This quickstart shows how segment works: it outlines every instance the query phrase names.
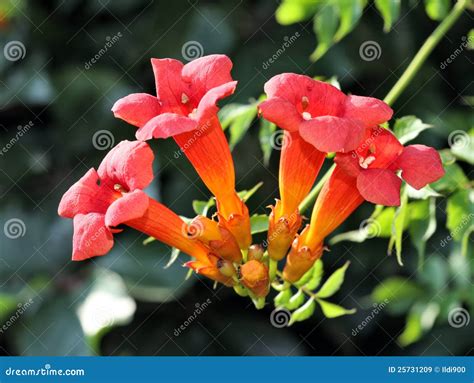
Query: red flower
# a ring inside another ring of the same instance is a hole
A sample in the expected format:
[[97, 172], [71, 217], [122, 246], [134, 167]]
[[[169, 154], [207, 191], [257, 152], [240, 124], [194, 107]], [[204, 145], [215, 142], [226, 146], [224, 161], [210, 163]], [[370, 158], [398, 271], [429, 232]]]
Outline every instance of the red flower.
[[365, 127], [372, 127], [388, 121], [393, 113], [390, 107], [383, 102], [375, 98], [356, 96], [347, 96], [332, 85], [302, 75], [286, 73], [274, 77], [265, 84], [265, 91], [269, 99], [260, 104], [260, 110], [264, 117], [284, 129], [292, 132], [298, 131], [303, 138], [321, 152], [345, 152], [355, 149], [363, 137]]
[[153, 178], [152, 165], [154, 157], [153, 153], [147, 144], [143, 142], [122, 141], [108, 153], [97, 170], [91, 169], [63, 195], [58, 210], [60, 216], [74, 219], [73, 254], [73, 260], [78, 261], [105, 254], [113, 247], [113, 234], [122, 230], [114, 228], [121, 224], [125, 224], [149, 235], [171, 246], [176, 247], [199, 260], [204, 264], [209, 263], [208, 254], [210, 250], [198, 241], [188, 238], [183, 230], [186, 225], [181, 218], [163, 205], [147, 196], [142, 190], [150, 184]]
[[268, 120], [286, 130], [280, 160], [279, 183], [281, 201], [277, 201], [270, 216], [268, 239], [268, 251], [272, 259], [280, 260], [285, 256], [302, 222], [298, 207], [311, 189], [322, 165], [327, 152], [346, 152], [355, 148], [362, 138], [365, 127], [373, 126], [391, 119], [392, 111], [384, 102], [372, 98], [356, 96], [346, 96], [336, 88], [326, 83], [314, 80], [306, 76], [288, 73], [274, 76], [264, 85], [268, 99], [259, 105], [260, 113]]
[[[379, 127], [366, 129], [365, 137], [356, 150], [346, 154], [337, 153], [335, 161], [337, 165], [331, 176], [324, 186], [314, 206], [310, 223], [295, 240], [288, 258], [289, 264], [285, 267], [284, 274], [290, 280], [297, 280], [309, 269], [314, 261], [321, 256], [323, 249], [322, 244], [325, 238], [343, 222], [364, 200], [374, 203], [390, 206], [398, 206], [400, 202], [400, 194], [401, 180], [397, 174], [401, 170], [401, 177], [410, 185], [416, 189], [420, 189], [428, 184], [441, 178], [445, 174], [439, 155], [435, 149], [422, 145], [412, 145], [404, 147], [390, 131]], [[308, 268], [300, 268], [297, 274], [291, 264], [298, 265], [302, 253], [307, 260], [309, 254], [312, 261]]]
[[220, 224], [232, 232], [242, 249], [247, 249], [251, 242], [250, 227], [247, 208], [235, 192], [235, 177], [234, 166], [228, 144], [218, 119], [216, 102], [234, 92], [237, 82], [232, 80], [230, 73], [232, 63], [229, 58], [223, 55], [209, 55], [193, 61], [185, 65], [174, 59], [151, 59], [155, 77], [157, 97], [142, 93], [130, 95], [116, 102], [112, 109], [114, 115], [138, 127], [136, 135], [139, 140], [173, 137], [192, 164], [203, 181], [217, 199], [219, 212]]

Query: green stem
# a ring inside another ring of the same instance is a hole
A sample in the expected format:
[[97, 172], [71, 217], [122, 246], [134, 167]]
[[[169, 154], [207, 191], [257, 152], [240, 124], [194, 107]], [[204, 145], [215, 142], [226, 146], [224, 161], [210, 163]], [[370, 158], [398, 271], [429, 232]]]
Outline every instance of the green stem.
[[409, 84], [440, 40], [453, 25], [463, 12], [467, 4], [467, 0], [459, 0], [448, 15], [439, 25], [427, 39], [413, 59], [402, 75], [387, 95], [384, 100], [389, 105], [393, 105], [393, 104]]
[[300, 212], [304, 212], [305, 211], [312, 205], [323, 186], [332, 173], [336, 165], [332, 165], [331, 167], [324, 175], [316, 185], [300, 204], [299, 207]]

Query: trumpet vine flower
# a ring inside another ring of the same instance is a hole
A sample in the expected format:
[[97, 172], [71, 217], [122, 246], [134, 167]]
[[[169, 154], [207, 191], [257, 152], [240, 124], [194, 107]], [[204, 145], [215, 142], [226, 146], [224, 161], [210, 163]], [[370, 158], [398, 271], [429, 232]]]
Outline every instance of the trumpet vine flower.
[[356, 148], [362, 138], [365, 128], [378, 125], [389, 120], [393, 111], [382, 101], [370, 97], [354, 96], [347, 96], [335, 87], [327, 83], [315, 80], [307, 76], [290, 73], [276, 75], [266, 83], [264, 88], [268, 99], [259, 105], [260, 115], [285, 130], [280, 160], [279, 179], [280, 198], [271, 209], [268, 237], [268, 251], [271, 259], [280, 260], [285, 256], [302, 221], [298, 206], [308, 194], [312, 187], [328, 152], [347, 152]]
[[136, 134], [137, 139], [144, 140], [173, 137], [208, 188], [216, 196], [220, 224], [233, 234], [241, 248], [246, 250], [251, 244], [250, 226], [248, 210], [245, 204], [238, 196], [235, 190], [235, 175], [234, 166], [228, 143], [217, 116], [218, 109], [216, 105], [217, 101], [232, 94], [238, 82], [232, 80], [231, 73], [232, 63], [228, 57], [223, 55], [210, 55], [195, 60], [185, 65], [178, 60], [168, 59], [151, 59], [155, 78], [156, 96], [143, 93], [131, 94], [117, 101], [112, 109], [115, 116], [138, 127]]
[[374, 127], [365, 129], [365, 137], [356, 149], [348, 153], [338, 153], [335, 158], [336, 168], [321, 190], [313, 209], [310, 223], [294, 241], [284, 271], [285, 278], [290, 281], [298, 280], [322, 254], [324, 238], [333, 231], [364, 201], [387, 206], [400, 206], [400, 191], [402, 179], [415, 189], [420, 189], [427, 185], [440, 179], [445, 173], [438, 153], [435, 149], [422, 145], [411, 145], [404, 147], [390, 131], [381, 127]]

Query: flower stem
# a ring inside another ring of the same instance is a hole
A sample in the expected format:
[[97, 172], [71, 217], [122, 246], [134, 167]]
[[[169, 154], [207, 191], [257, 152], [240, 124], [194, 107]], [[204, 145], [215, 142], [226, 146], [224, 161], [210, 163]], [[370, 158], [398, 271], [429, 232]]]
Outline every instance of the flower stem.
[[306, 211], [311, 206], [322, 188], [327, 179], [329, 179], [329, 178], [333, 171], [336, 165], [332, 165], [331, 167], [318, 182], [310, 192], [301, 203], [299, 206], [300, 213]]
[[460, 16], [466, 7], [467, 3], [467, 0], [459, 0], [448, 15], [439, 25], [427, 39], [413, 59], [402, 75], [387, 95], [384, 100], [388, 105], [392, 105], [398, 98], [408, 85], [419, 70], [430, 54], [442, 38]]

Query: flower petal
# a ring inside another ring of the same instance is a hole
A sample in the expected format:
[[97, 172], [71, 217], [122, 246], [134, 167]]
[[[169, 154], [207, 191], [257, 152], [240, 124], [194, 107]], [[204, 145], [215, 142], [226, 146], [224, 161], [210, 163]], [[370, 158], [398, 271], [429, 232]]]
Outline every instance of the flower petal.
[[123, 120], [137, 127], [142, 127], [152, 118], [161, 113], [161, 105], [158, 99], [154, 96], [144, 93], [135, 93], [120, 99], [116, 102], [112, 108], [115, 117]]
[[77, 214], [85, 214], [93, 211], [100, 212], [105, 212], [109, 203], [103, 203], [101, 199], [109, 199], [104, 196], [99, 200], [97, 197], [101, 190], [100, 183], [100, 179], [95, 169], [92, 168], [63, 195], [58, 208], [58, 213], [61, 217], [68, 218], [72, 218]]
[[106, 226], [111, 227], [117, 226], [125, 222], [142, 217], [145, 213], [149, 205], [149, 197], [142, 191], [137, 189], [132, 192], [124, 194], [124, 195], [113, 202], [108, 209], [105, 216], [105, 222]]
[[200, 122], [201, 124], [206, 122], [210, 118], [211, 118], [217, 114], [219, 108], [216, 106], [217, 101], [233, 94], [237, 85], [237, 81], [233, 81], [228, 83], [223, 84], [208, 91], [201, 99], [197, 108], [196, 120]]
[[136, 135], [137, 139], [144, 141], [154, 138], [168, 138], [182, 133], [191, 131], [197, 128], [198, 124], [195, 120], [178, 114], [170, 113], [164, 113], [153, 118], [143, 127], [137, 130]]
[[372, 155], [376, 158], [369, 166], [369, 168], [379, 168], [395, 170], [397, 169], [397, 159], [403, 150], [403, 146], [392, 132], [381, 127], [377, 127], [373, 128], [367, 129], [367, 133], [365, 138], [362, 142], [356, 152], [364, 157], [367, 155]]
[[390, 120], [393, 114], [393, 110], [384, 102], [375, 98], [350, 95], [352, 96], [347, 96], [345, 103], [343, 116], [347, 118], [356, 119], [364, 122], [365, 126], [369, 127], [378, 125]]
[[354, 177], [358, 176], [362, 169], [361, 169], [357, 155], [355, 151], [351, 151], [350, 153], [338, 153], [335, 158], [334, 161], [338, 166], [341, 170], [343, 170], [346, 175]]
[[109, 152], [103, 160], [98, 170], [99, 176], [106, 182], [111, 185], [118, 184], [126, 188], [130, 191], [137, 189], [142, 189], [146, 187], [151, 183], [153, 176], [152, 164], [154, 159], [154, 155], [150, 147], [145, 142], [137, 141], [126, 141], [121, 142]]
[[363, 198], [370, 202], [387, 206], [400, 206], [400, 194], [401, 180], [392, 170], [376, 169], [368, 169], [361, 172], [357, 178], [357, 187]]
[[187, 63], [182, 70], [182, 77], [184, 82], [191, 84], [191, 92], [188, 96], [193, 99], [199, 100], [211, 89], [230, 82], [233, 80], [230, 73], [233, 65], [231, 60], [227, 56], [215, 54], [202, 57]]
[[113, 236], [109, 229], [104, 225], [104, 214], [96, 213], [91, 213], [87, 214], [77, 214], [74, 218], [73, 254], [72, 259], [75, 261], [81, 261], [96, 256], [104, 255], [109, 252], [113, 245]]
[[172, 59], [158, 59], [152, 58], [151, 61], [155, 78], [155, 82], [157, 97], [166, 111], [175, 113], [181, 111], [182, 101], [181, 103], [182, 94], [188, 92], [187, 88], [183, 82], [181, 75], [183, 65], [180, 61]]
[[319, 150], [323, 152], [346, 152], [355, 149], [360, 142], [364, 134], [364, 128], [361, 122], [356, 120], [342, 118], [331, 116], [323, 116], [304, 121], [300, 124], [300, 133], [303, 138], [314, 146]]
[[290, 131], [296, 131], [299, 129], [299, 125], [303, 120], [302, 116], [293, 104], [283, 98], [277, 97], [273, 97], [259, 104], [259, 113], [267, 120], [275, 124], [281, 128]]
[[445, 174], [439, 153], [433, 148], [422, 145], [411, 145], [406, 147], [405, 147], [398, 160], [398, 165], [402, 172], [401, 177], [415, 189], [420, 189], [430, 183], [438, 180]]

